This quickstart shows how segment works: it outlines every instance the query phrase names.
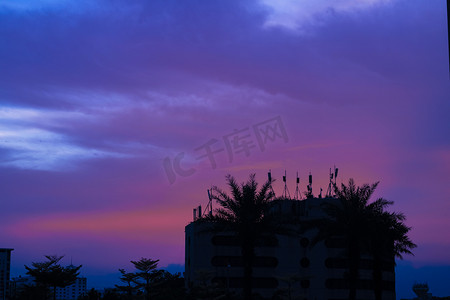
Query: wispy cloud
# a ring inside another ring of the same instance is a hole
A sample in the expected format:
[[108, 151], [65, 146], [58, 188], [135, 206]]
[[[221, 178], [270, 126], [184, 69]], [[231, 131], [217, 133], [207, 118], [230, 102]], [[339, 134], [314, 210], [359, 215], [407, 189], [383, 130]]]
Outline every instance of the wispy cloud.
[[15, 128], [11, 127], [7, 128], [0, 125], [0, 148], [7, 150], [5, 155], [0, 161], [0, 165], [7, 166], [11, 166], [25, 169], [46, 170], [55, 170], [60, 171], [67, 170], [71, 170], [75, 167], [75, 163], [81, 160], [96, 158], [113, 157], [125, 157], [127, 155], [94, 149], [83, 148], [73, 143], [65, 136], [45, 130], [34, 128]]
[[22, 12], [27, 11], [54, 10], [68, 10], [75, 11], [87, 8], [88, 7], [92, 7], [95, 5], [95, 1], [87, 1], [83, 0], [79, 1], [67, 0], [41, 0], [37, 1], [33, 0], [3, 0], [0, 4], [0, 10], [4, 9]]
[[47, 110], [42, 110], [30, 108], [12, 107], [0, 107], [0, 147], [4, 152], [0, 161], [0, 165], [25, 169], [46, 170], [70, 170], [74, 168], [76, 162], [83, 160], [95, 158], [114, 157], [127, 157], [124, 154], [101, 150], [102, 149], [89, 148], [78, 145], [69, 136], [47, 128], [60, 128], [65, 121], [75, 121], [82, 122], [90, 119], [90, 116], [78, 112]]
[[269, 8], [269, 13], [266, 21], [264, 25], [267, 27], [282, 27], [291, 30], [303, 33], [308, 33], [307, 29], [315, 26], [324, 24], [326, 22], [327, 16], [337, 13], [353, 13], [371, 8], [377, 5], [383, 5], [394, 0], [319, 0], [321, 1], [313, 0], [260, 0], [262, 4]]

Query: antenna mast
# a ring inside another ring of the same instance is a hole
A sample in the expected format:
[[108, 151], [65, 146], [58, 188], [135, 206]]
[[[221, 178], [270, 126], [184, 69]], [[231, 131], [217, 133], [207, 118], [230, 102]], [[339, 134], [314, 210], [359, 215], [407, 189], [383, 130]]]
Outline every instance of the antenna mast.
[[334, 172], [335, 172], [334, 176], [335, 174], [334, 178], [335, 180], [334, 184], [336, 187], [336, 181], [338, 174], [338, 167], [337, 169], [335, 165], [334, 167]]
[[[334, 191], [334, 186], [336, 186], [336, 180], [338, 172], [338, 167], [337, 169], [335, 165], [334, 167], [334, 171], [333, 173], [330, 167], [329, 179], [329, 183], [327, 191], [326, 197], [331, 197], [335, 196]], [[334, 178], [334, 183], [333, 181]]]
[[332, 171], [330, 167], [329, 174], [329, 184], [327, 190], [326, 197], [332, 197], [332, 189], [333, 181], [334, 173], [333, 175]]
[[294, 195], [294, 199], [297, 200], [301, 200], [301, 194], [299, 188], [299, 184], [300, 180], [298, 175], [298, 171], [297, 170], [296, 185], [296, 190]]
[[312, 189], [312, 175], [310, 171], [309, 176], [309, 184], [307, 186], [307, 198], [313, 198]]
[[283, 181], [285, 184], [283, 193], [283, 197], [287, 199], [288, 198], [290, 198], [290, 194], [288, 190], [286, 176], [286, 169], [285, 171], [285, 175], [283, 177]]
[[213, 189], [211, 188], [212, 189], [208, 189], [207, 192], [209, 201], [206, 207], [203, 215], [209, 214], [207, 215], [212, 216], [212, 210], [213, 212], [212, 203], [212, 193]]
[[270, 184], [270, 189], [274, 196], [275, 198], [275, 193], [272, 186], [272, 180], [271, 171], [269, 168], [268, 176], [268, 180]]

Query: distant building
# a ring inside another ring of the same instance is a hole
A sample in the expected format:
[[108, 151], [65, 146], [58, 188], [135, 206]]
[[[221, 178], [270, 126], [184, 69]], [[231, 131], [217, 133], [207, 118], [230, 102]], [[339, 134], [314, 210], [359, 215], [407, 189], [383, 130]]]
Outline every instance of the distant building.
[[87, 294], [87, 279], [84, 277], [78, 277], [75, 283], [71, 285], [64, 288], [57, 288], [56, 291], [56, 299], [59, 300], [75, 300], [79, 298], [77, 297], [83, 296]]
[[5, 300], [9, 299], [9, 288], [10, 274], [11, 252], [15, 249], [7, 248], [0, 248], [0, 300]]
[[26, 286], [31, 286], [35, 284], [34, 281], [33, 277], [29, 276], [18, 276], [20, 277], [15, 277], [11, 278], [10, 283], [10, 294], [13, 299], [17, 297], [23, 290]]
[[[276, 294], [283, 293], [297, 299], [348, 299], [349, 292], [346, 277], [348, 262], [344, 255], [345, 241], [336, 237], [319, 243], [312, 248], [309, 247], [315, 231], [308, 231], [304, 234], [291, 236], [277, 235], [273, 238], [259, 241], [255, 250], [256, 254], [253, 271], [253, 291], [265, 297], [271, 297]], [[187, 289], [207, 283], [214, 284], [230, 291], [240, 293], [243, 285], [243, 262], [240, 247], [232, 232], [220, 232], [212, 231], [209, 223], [204, 221], [200, 222], [195, 220], [185, 227], [185, 277]], [[281, 217], [294, 214], [299, 218], [300, 222], [328, 217], [320, 206], [325, 202], [338, 201], [334, 198], [309, 198], [304, 200], [276, 200], [272, 202], [271, 211]], [[372, 281], [373, 259], [368, 256], [363, 256], [361, 260], [357, 295], [357, 299], [375, 300]], [[395, 300], [395, 282], [394, 255], [391, 260], [383, 262], [383, 300]], [[195, 212], [194, 219], [198, 219], [199, 215]]]
[[[64, 288], [56, 288], [56, 300], [75, 300], [82, 296], [87, 295], [87, 279], [84, 277], [78, 277], [75, 283]], [[35, 285], [34, 278], [30, 276], [18, 277], [12, 278], [10, 286], [12, 295], [19, 295], [22, 290], [27, 286]]]

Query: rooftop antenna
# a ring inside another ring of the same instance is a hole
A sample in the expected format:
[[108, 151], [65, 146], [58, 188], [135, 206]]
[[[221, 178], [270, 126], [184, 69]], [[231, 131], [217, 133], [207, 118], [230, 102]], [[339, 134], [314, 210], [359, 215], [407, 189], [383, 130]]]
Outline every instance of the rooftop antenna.
[[332, 197], [332, 189], [334, 174], [333, 175], [332, 171], [330, 167], [329, 174], [329, 184], [327, 190], [326, 197]]
[[285, 199], [290, 198], [290, 194], [287, 186], [286, 173], [286, 169], [285, 171], [285, 175], [283, 177], [283, 181], [285, 184], [283, 194], [283, 196]]
[[213, 188], [209, 188], [211, 189], [207, 189], [208, 199], [209, 200], [207, 205], [202, 215], [202, 206], [200, 205], [193, 209], [193, 221], [195, 221], [207, 215], [212, 216], [213, 209], [212, 204], [213, 197], [212, 192], [213, 192]]
[[[327, 191], [326, 197], [331, 197], [335, 196], [334, 191], [334, 186], [336, 186], [336, 180], [338, 173], [338, 167], [337, 169], [335, 165], [334, 167], [334, 171], [333, 173], [330, 167], [329, 179], [329, 183]], [[334, 183], [333, 181], [334, 178]]]
[[309, 175], [309, 184], [307, 186], [307, 194], [308, 196], [306, 197], [311, 198], [313, 197], [312, 190], [312, 175], [310, 170]]
[[273, 183], [272, 178], [271, 171], [269, 168], [268, 176], [268, 180], [270, 185], [270, 189], [274, 196], [275, 196], [275, 193], [272, 186], [272, 181]]
[[333, 196], [336, 196], [335, 189], [337, 187], [336, 182], [338, 174], [338, 167], [337, 169], [335, 165], [334, 167], [334, 177], [333, 192]]
[[298, 171], [297, 170], [296, 183], [296, 190], [294, 195], [294, 199], [297, 200], [301, 200], [301, 194], [299, 188], [299, 184], [300, 180], [298, 175]]
[[204, 215], [209, 214], [207, 215], [212, 216], [213, 207], [212, 206], [212, 193], [213, 189], [211, 188], [212, 189], [208, 189], [207, 192], [209, 201], [205, 209], [204, 214]]
[[334, 183], [336, 186], [336, 181], [338, 174], [338, 167], [337, 169], [335, 165], [334, 167], [334, 173], [335, 171], [334, 176], [335, 181]]

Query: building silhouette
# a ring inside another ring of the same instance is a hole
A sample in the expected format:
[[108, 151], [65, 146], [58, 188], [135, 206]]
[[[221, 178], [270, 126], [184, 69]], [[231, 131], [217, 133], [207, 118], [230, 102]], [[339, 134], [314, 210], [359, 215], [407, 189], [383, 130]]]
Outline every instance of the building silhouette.
[[0, 248], [0, 300], [4, 300], [9, 299], [9, 289], [10, 273], [11, 255], [11, 251], [15, 250], [14, 249], [8, 248]]
[[[311, 241], [318, 230], [312, 229], [301, 234], [289, 235], [279, 235], [258, 241], [255, 251], [256, 256], [253, 269], [253, 291], [264, 297], [271, 297], [277, 294], [285, 294], [294, 299], [327, 299], [331, 300], [348, 299], [349, 291], [347, 276], [348, 260], [345, 256], [345, 241], [337, 237], [329, 238], [311, 247]], [[218, 232], [212, 229], [211, 224], [201, 219], [201, 207], [194, 212], [194, 221], [185, 227], [185, 275], [186, 287], [190, 289], [205, 284], [218, 287], [231, 292], [240, 293], [243, 285], [243, 261], [240, 246], [233, 232], [227, 231]], [[299, 224], [315, 219], [328, 218], [321, 205], [326, 202], [339, 201], [335, 198], [315, 198], [311, 197], [303, 200], [293, 200], [289, 199], [272, 201], [271, 212], [282, 218], [295, 215], [299, 220]], [[357, 299], [375, 299], [373, 288], [373, 257], [362, 255], [360, 264], [359, 279], [357, 286]], [[393, 254], [392, 259], [383, 262], [383, 290], [382, 299], [395, 300], [395, 262]]]

